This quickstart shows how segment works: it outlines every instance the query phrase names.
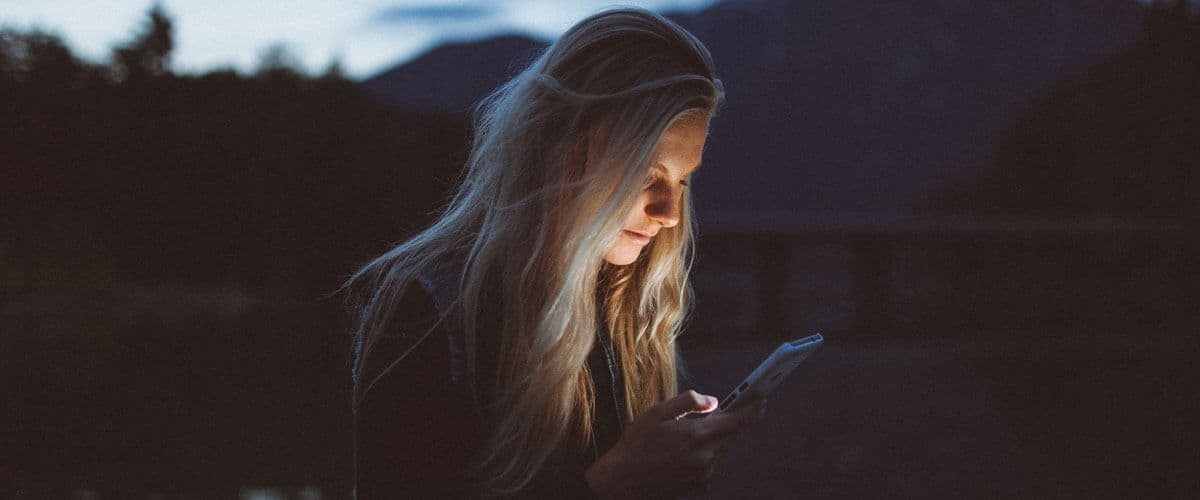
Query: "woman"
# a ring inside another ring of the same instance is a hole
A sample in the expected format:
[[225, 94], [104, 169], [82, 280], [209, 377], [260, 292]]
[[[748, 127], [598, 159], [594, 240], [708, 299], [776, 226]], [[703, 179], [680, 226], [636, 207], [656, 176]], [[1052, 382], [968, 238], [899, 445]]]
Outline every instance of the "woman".
[[709, 122], [722, 96], [707, 49], [689, 33], [662, 17], [638, 8], [603, 11], [576, 24], [521, 73], [482, 102], [477, 110], [474, 141], [462, 185], [443, 214], [430, 227], [361, 268], [344, 286], [358, 291], [355, 371], [356, 489], [359, 498], [437, 498], [471, 496], [659, 498], [703, 491], [722, 444], [760, 415], [760, 406], [694, 420], [682, 416], [713, 411], [716, 399], [689, 391], [679, 394], [675, 341], [691, 302], [688, 275], [694, 236], [687, 180], [699, 165]]

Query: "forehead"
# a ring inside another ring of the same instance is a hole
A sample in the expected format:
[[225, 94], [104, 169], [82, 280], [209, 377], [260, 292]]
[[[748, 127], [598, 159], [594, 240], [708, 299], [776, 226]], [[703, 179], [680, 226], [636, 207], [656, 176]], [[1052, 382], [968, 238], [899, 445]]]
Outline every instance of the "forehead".
[[706, 114], [688, 114], [677, 119], [663, 133], [656, 146], [655, 155], [655, 161], [670, 170], [687, 173], [698, 167], [700, 163], [707, 135], [709, 120]]

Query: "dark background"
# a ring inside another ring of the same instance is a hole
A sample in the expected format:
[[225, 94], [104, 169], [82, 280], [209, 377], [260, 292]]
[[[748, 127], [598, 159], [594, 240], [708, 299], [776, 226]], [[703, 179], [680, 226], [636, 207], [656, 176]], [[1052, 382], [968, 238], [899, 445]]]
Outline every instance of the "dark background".
[[[974, 3], [792, 2], [725, 2], [677, 20], [709, 45], [728, 92], [694, 186], [702, 232], [694, 276], [699, 304], [682, 343], [701, 390], [720, 396], [782, 340], [821, 330], [828, 345], [784, 386], [762, 423], [739, 438], [713, 481], [712, 498], [1013, 497], [1190, 497], [1197, 493], [1197, 254], [1200, 141], [1200, 11], [1173, 2], [1090, 1]], [[470, 104], [520, 69], [543, 43], [515, 36], [445, 47], [361, 82], [344, 78], [336, 64], [316, 76], [296, 70], [284, 49], [268, 52], [255, 72], [172, 73], [172, 18], [153, 8], [104, 65], [81, 61], [53, 33], [0, 30], [0, 495], [17, 498], [343, 498], [350, 488], [348, 315], [333, 292], [350, 271], [429, 221], [454, 185], [466, 153]]]

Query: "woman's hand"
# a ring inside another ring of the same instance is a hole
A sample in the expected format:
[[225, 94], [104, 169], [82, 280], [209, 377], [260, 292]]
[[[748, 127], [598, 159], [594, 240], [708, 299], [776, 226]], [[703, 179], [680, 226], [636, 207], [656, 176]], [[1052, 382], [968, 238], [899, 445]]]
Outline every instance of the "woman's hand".
[[687, 414], [712, 412], [718, 405], [716, 398], [705, 396], [690, 390], [650, 408], [625, 429], [618, 443], [585, 472], [585, 479], [599, 498], [657, 498], [702, 493], [707, 490], [710, 477], [723, 445], [739, 431], [756, 421], [762, 413], [762, 400], [748, 404], [732, 412], [714, 414], [702, 419], [684, 419]]

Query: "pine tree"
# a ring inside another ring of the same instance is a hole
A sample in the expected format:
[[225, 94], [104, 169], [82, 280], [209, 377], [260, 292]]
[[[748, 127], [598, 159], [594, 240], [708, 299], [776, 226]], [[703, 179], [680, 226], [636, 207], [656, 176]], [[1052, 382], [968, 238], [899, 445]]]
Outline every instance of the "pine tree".
[[173, 23], [160, 4], [155, 3], [147, 13], [147, 18], [141, 30], [130, 42], [114, 49], [114, 59], [119, 78], [126, 81], [140, 81], [170, 74], [170, 56], [174, 46]]

